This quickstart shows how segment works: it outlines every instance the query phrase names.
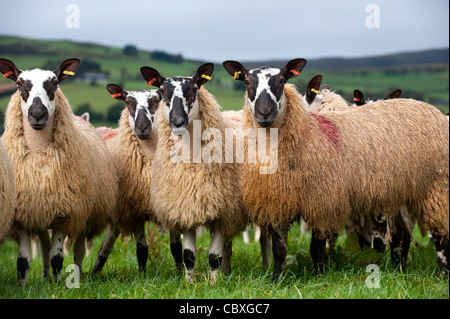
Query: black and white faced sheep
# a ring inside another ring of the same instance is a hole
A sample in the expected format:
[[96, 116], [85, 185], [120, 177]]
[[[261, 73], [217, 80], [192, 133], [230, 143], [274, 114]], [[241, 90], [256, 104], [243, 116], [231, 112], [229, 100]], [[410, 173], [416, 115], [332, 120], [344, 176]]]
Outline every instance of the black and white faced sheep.
[[[152, 177], [152, 164], [157, 145], [158, 135], [156, 126], [157, 110], [160, 100], [156, 90], [149, 90], [127, 91], [115, 84], [107, 84], [106, 88], [113, 98], [125, 103], [126, 106], [122, 112], [119, 123], [119, 130], [113, 134], [104, 134], [107, 146], [113, 157], [119, 180], [119, 196], [116, 208], [112, 216], [112, 222], [97, 258], [93, 271], [98, 273], [103, 267], [114, 246], [115, 241], [120, 233], [125, 236], [133, 233], [136, 240], [136, 252], [139, 271], [145, 271], [148, 257], [148, 247], [144, 227], [146, 221], [154, 221], [150, 188]], [[181, 243], [179, 243], [179, 255], [181, 255]]]
[[233, 162], [226, 162], [225, 157], [229, 147], [233, 148], [233, 137], [226, 133], [227, 128], [234, 129], [235, 125], [221, 114], [220, 107], [212, 95], [202, 86], [211, 78], [214, 66], [211, 62], [199, 67], [194, 76], [166, 78], [160, 75], [158, 71], [149, 67], [142, 67], [141, 72], [147, 82], [159, 88], [158, 92], [162, 98], [158, 116], [158, 143], [152, 173], [151, 196], [155, 215], [160, 223], [172, 233], [183, 233], [184, 249], [184, 262], [187, 280], [191, 282], [196, 258], [196, 228], [203, 226], [210, 230], [212, 237], [209, 252], [209, 261], [212, 281], [216, 279], [218, 269], [221, 268], [226, 273], [230, 271], [231, 250], [231, 242], [234, 236], [243, 231], [247, 226], [248, 218], [245, 212], [239, 187], [239, 175], [237, 165]]
[[[25, 284], [31, 258], [30, 247], [30, 237], [32, 233], [38, 233], [40, 239], [43, 262], [43, 275], [47, 277], [51, 265], [55, 281], [60, 278], [63, 261], [63, 242], [66, 235], [74, 239], [74, 260], [80, 271], [85, 250], [85, 239], [90, 240], [105, 229], [117, 198], [117, 177], [111, 156], [105, 144], [92, 125], [74, 115], [68, 101], [59, 88], [59, 83], [75, 74], [81, 62], [78, 58], [66, 59], [55, 71], [36, 69], [23, 71], [17, 68], [12, 61], [0, 58], [0, 71], [7, 78], [16, 82], [18, 89], [9, 102], [5, 118], [5, 130], [2, 140], [11, 159], [16, 178], [16, 194], [15, 217], [13, 227], [19, 246], [17, 265], [18, 283]], [[52, 243], [49, 237], [48, 229], [52, 229]]]
[[[353, 95], [354, 93], [354, 97], [353, 100], [357, 106], [359, 106], [372, 103], [378, 100], [374, 99], [376, 100], [370, 100], [366, 101], [364, 97], [364, 95], [360, 90], [356, 89], [355, 89]], [[401, 94], [401, 89], [396, 89], [385, 97], [384, 100], [386, 100], [398, 98]]]
[[[228, 73], [238, 80], [243, 81], [247, 88], [244, 113], [245, 119], [244, 128], [278, 129], [278, 147], [277, 170], [274, 174], [259, 174], [261, 163], [245, 162], [240, 183], [244, 202], [252, 222], [272, 232], [275, 278], [281, 273], [286, 253], [286, 240], [289, 224], [301, 215], [312, 229], [311, 254], [317, 271], [323, 271], [326, 236], [336, 233], [342, 228], [346, 220], [371, 215], [381, 210], [387, 215], [396, 214], [402, 206], [406, 206], [410, 214], [416, 218], [422, 232], [429, 231], [436, 240], [438, 263], [442, 271], [448, 271], [449, 240], [449, 124], [441, 112], [425, 102], [408, 99], [381, 100], [355, 110], [322, 114], [307, 112], [300, 95], [294, 86], [285, 84], [287, 80], [298, 75], [306, 63], [305, 59], [296, 59], [289, 62], [282, 69], [264, 68], [248, 70], [238, 61], [227, 61], [223, 64]], [[245, 141], [246, 153], [252, 150]]]

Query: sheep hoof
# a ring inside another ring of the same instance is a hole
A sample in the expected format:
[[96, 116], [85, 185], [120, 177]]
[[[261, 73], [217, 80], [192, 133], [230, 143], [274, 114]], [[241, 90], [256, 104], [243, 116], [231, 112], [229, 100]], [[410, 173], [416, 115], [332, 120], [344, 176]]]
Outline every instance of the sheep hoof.
[[193, 273], [189, 272], [186, 272], [185, 277], [186, 282], [189, 284], [194, 284], [195, 282], [194, 278]]

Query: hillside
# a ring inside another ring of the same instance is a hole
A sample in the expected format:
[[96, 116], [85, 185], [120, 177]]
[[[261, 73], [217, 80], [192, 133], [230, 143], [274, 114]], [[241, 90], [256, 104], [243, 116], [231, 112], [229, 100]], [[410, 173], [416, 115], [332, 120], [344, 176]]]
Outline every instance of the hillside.
[[[89, 111], [94, 124], [115, 126], [123, 105], [112, 99], [103, 86], [109, 82], [121, 84], [126, 89], [131, 90], [147, 88], [139, 72], [141, 66], [148, 65], [158, 69], [163, 76], [192, 75], [202, 62], [183, 59], [181, 55], [159, 51], [153, 52], [141, 50], [132, 45], [120, 48], [92, 43], [73, 42], [65, 40], [57, 41], [29, 39], [9, 36], [0, 36], [0, 56], [14, 61], [19, 68], [24, 69], [37, 67], [51, 69], [56, 68], [63, 59], [75, 56], [82, 58], [83, 62], [75, 77], [62, 83], [62, 89], [70, 101], [75, 113], [80, 114], [85, 111]], [[402, 97], [411, 97], [423, 100], [435, 105], [444, 112], [448, 111], [449, 91], [449, 48], [353, 59], [340, 58], [310, 59], [301, 76], [291, 81], [302, 93], [311, 77], [318, 73], [324, 74], [324, 81], [349, 101], [352, 101], [352, 93], [355, 88], [362, 90], [368, 98], [381, 98], [394, 89], [401, 88], [403, 92]], [[232, 80], [219, 62], [215, 64], [213, 79], [204, 86], [215, 95], [220, 105], [225, 109], [241, 109], [243, 104], [243, 87], [239, 82]], [[15, 86], [7, 80], [0, 78], [0, 121]], [[265, 65], [276, 66], [283, 66], [287, 61], [261, 61], [259, 62], [243, 62], [249, 68]]]
[[[441, 49], [434, 49], [415, 52], [405, 52], [380, 56], [356, 58], [338, 58], [340, 57], [330, 58], [312, 59], [308, 60], [308, 67], [315, 69], [330, 70], [347, 70], [363, 68], [381, 68], [407, 66], [413, 66], [429, 64], [449, 64], [449, 48], [443, 48]], [[285, 63], [285, 61], [275, 60], [271, 60], [267, 61], [249, 61], [245, 63], [251, 66], [255, 66], [268, 65], [282, 67]]]

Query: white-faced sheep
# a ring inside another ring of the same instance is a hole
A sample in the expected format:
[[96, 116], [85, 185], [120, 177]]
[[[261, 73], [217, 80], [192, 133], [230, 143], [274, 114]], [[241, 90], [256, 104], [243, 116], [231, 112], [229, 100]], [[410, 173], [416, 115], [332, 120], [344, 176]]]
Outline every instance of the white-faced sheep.
[[246, 228], [248, 221], [239, 187], [239, 177], [238, 168], [235, 163], [227, 163], [224, 159], [229, 147], [233, 147], [233, 137], [226, 133], [226, 128], [235, 128], [235, 124], [223, 116], [215, 99], [202, 85], [210, 79], [214, 68], [211, 62], [199, 67], [194, 77], [182, 77], [166, 78], [160, 75], [157, 70], [149, 67], [142, 67], [141, 72], [148, 83], [157, 86], [162, 99], [158, 117], [158, 143], [152, 173], [151, 197], [155, 214], [159, 222], [167, 229], [176, 233], [183, 233], [184, 249], [184, 262], [187, 280], [192, 280], [196, 256], [195, 229], [204, 225], [212, 234], [211, 245], [209, 251], [209, 261], [212, 281], [216, 278], [219, 267], [225, 272], [230, 272], [231, 246], [231, 239]]
[[[119, 179], [119, 196], [116, 208], [112, 216], [112, 223], [108, 229], [107, 235], [101, 247], [93, 271], [100, 272], [113, 248], [115, 241], [120, 233], [125, 236], [133, 233], [136, 240], [136, 252], [139, 271], [145, 271], [148, 255], [148, 246], [145, 234], [145, 221], [156, 221], [153, 216], [152, 199], [150, 195], [150, 188], [152, 177], [152, 165], [158, 141], [158, 132], [156, 128], [157, 110], [160, 100], [156, 90], [149, 90], [127, 91], [115, 84], [108, 84], [106, 88], [113, 98], [126, 103], [126, 107], [121, 114], [118, 130], [112, 130], [102, 129], [102, 134], [109, 150], [113, 156]], [[174, 237], [171, 247], [177, 264], [181, 266], [181, 242]]]
[[[89, 240], [100, 233], [106, 228], [110, 214], [115, 206], [117, 195], [117, 179], [112, 158], [107, 149], [105, 144], [92, 125], [74, 115], [68, 101], [59, 88], [59, 83], [74, 74], [81, 62], [79, 58], [66, 59], [55, 71], [36, 69], [21, 71], [9, 60], [0, 58], [0, 72], [17, 83], [18, 89], [9, 102], [5, 118], [5, 130], [2, 140], [13, 165], [16, 178], [16, 199], [14, 229], [19, 245], [17, 264], [18, 283], [25, 284], [28, 270], [30, 266], [30, 234], [37, 233], [40, 239], [43, 264], [42, 269], [44, 277], [48, 275], [50, 263], [56, 281], [60, 278], [63, 261], [63, 242], [66, 235], [75, 239], [74, 248], [74, 260], [80, 271], [85, 250], [85, 239]], [[51, 244], [47, 229], [52, 229], [52, 240]]]
[[15, 185], [15, 181], [14, 172], [11, 161], [4, 148], [3, 144], [0, 140], [0, 181], [1, 185], [0, 198], [0, 244], [1, 244], [9, 232], [14, 216]]
[[[442, 271], [448, 270], [449, 206], [449, 149], [448, 122], [440, 111], [427, 103], [410, 99], [397, 99], [377, 102], [355, 110], [315, 115], [306, 111], [301, 96], [293, 85], [285, 85], [287, 80], [299, 74], [306, 63], [305, 59], [296, 59], [289, 62], [282, 69], [266, 68], [248, 70], [238, 61], [227, 61], [223, 63], [229, 74], [244, 82], [247, 87], [244, 128], [278, 128], [278, 146], [277, 171], [272, 174], [259, 174], [261, 163], [245, 163], [242, 171], [241, 186], [244, 202], [250, 217], [256, 224], [272, 232], [275, 278], [281, 273], [286, 253], [286, 240], [289, 224], [301, 215], [312, 229], [311, 254], [317, 271], [322, 272], [325, 255], [325, 236], [339, 232], [346, 220], [371, 214], [382, 209], [386, 215], [395, 214], [404, 204], [417, 220], [422, 232], [430, 231], [437, 240], [438, 263]], [[246, 152], [253, 151], [245, 141]]]

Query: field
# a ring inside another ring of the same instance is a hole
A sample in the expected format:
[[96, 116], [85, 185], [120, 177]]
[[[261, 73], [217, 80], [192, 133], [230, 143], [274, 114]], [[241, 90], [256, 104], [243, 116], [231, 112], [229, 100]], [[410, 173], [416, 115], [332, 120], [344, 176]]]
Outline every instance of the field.
[[[335, 252], [331, 255], [325, 275], [316, 278], [309, 252], [310, 234], [300, 234], [298, 223], [294, 224], [288, 238], [288, 253], [284, 275], [281, 280], [275, 283], [271, 281], [271, 267], [269, 272], [262, 270], [259, 243], [253, 242], [247, 245], [238, 236], [233, 244], [232, 272], [230, 276], [220, 276], [216, 284], [210, 284], [207, 277], [209, 267], [207, 254], [210, 237], [205, 231], [197, 239], [198, 252], [195, 284], [186, 284], [182, 273], [176, 271], [169, 247], [169, 235], [161, 232], [151, 224], [146, 228], [150, 250], [147, 273], [138, 273], [134, 239], [120, 238], [102, 273], [94, 276], [91, 272], [104, 235], [95, 240], [93, 253], [84, 259], [84, 271], [79, 288], [68, 288], [65, 283], [70, 274], [63, 271], [62, 281], [56, 284], [50, 279], [41, 279], [41, 259], [33, 259], [26, 287], [18, 287], [16, 279], [17, 244], [9, 240], [0, 247], [0, 299], [133, 299], [137, 298], [166, 299], [317, 299], [449, 299], [449, 281], [439, 273], [434, 245], [430, 244], [427, 237], [422, 238], [416, 226], [414, 233], [414, 240], [410, 247], [410, 259], [404, 270], [391, 264], [389, 249], [383, 255], [370, 249], [361, 251], [354, 236], [348, 238], [344, 231], [340, 234]], [[135, 56], [125, 55], [122, 49], [90, 44], [81, 44], [65, 41], [43, 41], [0, 36], [0, 56], [14, 61], [19, 68], [24, 69], [49, 65], [55, 69], [63, 59], [76, 56], [99, 66], [102, 73], [107, 73], [109, 82], [122, 84], [126, 90], [144, 89], [148, 88], [139, 73], [140, 66], [148, 65], [158, 69], [163, 76], [192, 75], [202, 62], [194, 61], [183, 61], [176, 63], [151, 59], [148, 52], [138, 51]], [[309, 79], [317, 73], [324, 73], [324, 81], [351, 102], [353, 89], [361, 89], [368, 98], [382, 98], [397, 87], [403, 89], [402, 97], [411, 97], [427, 101], [447, 113], [449, 109], [449, 64], [430, 64], [377, 68], [369, 67], [344, 70], [309, 69], [308, 64], [299, 78], [292, 81], [303, 92]], [[81, 114], [83, 109], [99, 116], [91, 122], [95, 125], [117, 126], [118, 115], [108, 122], [109, 111], [116, 105], [124, 106], [111, 98], [104, 87], [107, 82], [91, 83], [81, 81], [76, 77], [63, 82], [61, 88], [69, 100], [76, 114]], [[213, 79], [204, 86], [213, 94], [224, 109], [242, 109], [244, 93], [225, 71], [220, 63], [216, 63]], [[379, 288], [369, 287], [372, 272], [366, 270], [367, 265], [376, 265], [380, 275]], [[0, 116], [5, 111], [11, 93], [0, 95]], [[73, 254], [64, 259], [63, 270], [73, 262]], [[0, 76], [0, 84], [10, 82]], [[20, 51], [14, 54], [7, 50], [12, 48]]]
[[[310, 233], [304, 234], [300, 233], [298, 224], [294, 224], [288, 238], [288, 253], [284, 275], [279, 282], [273, 283], [271, 279], [271, 268], [268, 273], [262, 269], [259, 243], [253, 241], [249, 244], [245, 244], [240, 236], [235, 238], [233, 245], [232, 272], [230, 276], [221, 275], [214, 286], [207, 281], [208, 268], [207, 253], [210, 237], [206, 230], [196, 239], [198, 249], [195, 284], [186, 284], [183, 274], [176, 271], [169, 247], [169, 236], [150, 224], [147, 229], [147, 237], [149, 244], [149, 258], [146, 273], [138, 273], [134, 240], [119, 238], [105, 267], [100, 275], [90, 274], [103, 238], [95, 239], [93, 253], [84, 260], [84, 274], [79, 288], [67, 288], [66, 283], [71, 272], [64, 273], [64, 269], [73, 262], [73, 255], [66, 256], [64, 262], [62, 280], [58, 285], [50, 279], [42, 280], [40, 258], [32, 260], [26, 287], [22, 288], [16, 284], [16, 272], [17, 244], [8, 240], [0, 249], [0, 258], [2, 265], [0, 269], [0, 298], [15, 299], [64, 299], [68, 298], [117, 299], [141, 298], [164, 299], [308, 299], [318, 298], [335, 299], [359, 298], [380, 299], [449, 299], [448, 279], [441, 276], [437, 265], [434, 245], [429, 244], [428, 238], [421, 238], [417, 226], [414, 232], [414, 240], [410, 248], [411, 259], [404, 269], [394, 267], [390, 260], [390, 250], [383, 254], [370, 249], [361, 251], [355, 238], [346, 236], [344, 231], [339, 236], [334, 255], [329, 260], [326, 274], [320, 277], [315, 277], [312, 261], [309, 256]], [[371, 282], [371, 271], [366, 272], [366, 267], [370, 264], [375, 264], [379, 269], [379, 288], [367, 286], [366, 281]]]

